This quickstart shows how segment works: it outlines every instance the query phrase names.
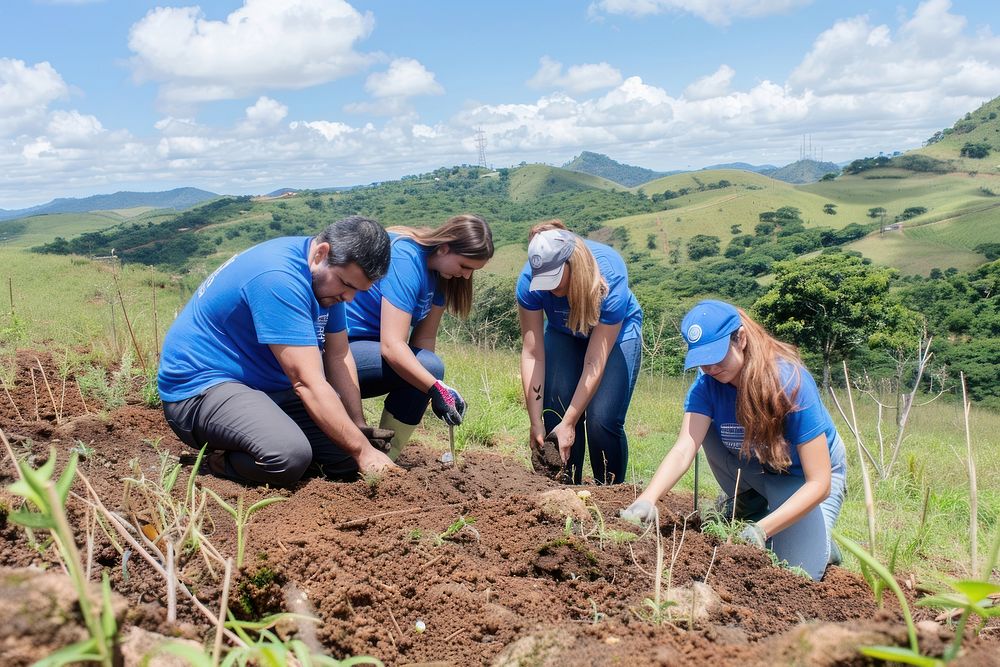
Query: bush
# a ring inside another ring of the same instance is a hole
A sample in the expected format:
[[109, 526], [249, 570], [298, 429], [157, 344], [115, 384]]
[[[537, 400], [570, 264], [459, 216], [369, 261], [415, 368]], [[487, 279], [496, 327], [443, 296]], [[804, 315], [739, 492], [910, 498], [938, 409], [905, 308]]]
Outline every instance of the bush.
[[987, 157], [990, 153], [991, 145], [985, 142], [976, 142], [978, 143], [967, 142], [962, 148], [960, 152], [961, 156], [976, 159], [981, 159]]

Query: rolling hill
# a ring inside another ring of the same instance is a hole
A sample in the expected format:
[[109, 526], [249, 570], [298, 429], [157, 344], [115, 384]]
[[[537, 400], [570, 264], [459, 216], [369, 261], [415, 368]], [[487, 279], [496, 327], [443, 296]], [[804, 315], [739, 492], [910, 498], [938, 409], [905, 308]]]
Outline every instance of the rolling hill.
[[605, 155], [588, 151], [584, 151], [579, 155], [563, 165], [562, 169], [588, 174], [606, 179], [626, 187], [633, 187], [660, 177], [679, 172], [657, 172], [646, 168], [624, 164], [616, 161]]
[[151, 208], [183, 210], [212, 199], [217, 198], [218, 194], [190, 187], [159, 192], [136, 192], [122, 191], [112, 194], [91, 196], [84, 198], [58, 198], [46, 204], [19, 210], [0, 210], [0, 220], [8, 220], [32, 216], [62, 213], [81, 213], [139, 208]]

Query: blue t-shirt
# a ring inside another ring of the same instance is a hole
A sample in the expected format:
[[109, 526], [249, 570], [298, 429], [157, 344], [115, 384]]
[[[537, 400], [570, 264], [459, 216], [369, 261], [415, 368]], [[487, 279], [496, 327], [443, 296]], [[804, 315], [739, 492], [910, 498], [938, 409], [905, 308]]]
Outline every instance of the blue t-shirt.
[[[803, 477], [803, 473], [798, 448], [821, 434], [825, 436], [830, 453], [832, 468], [842, 467], [845, 463], [843, 447], [834, 447], [839, 435], [829, 413], [823, 404], [815, 380], [805, 368], [798, 366], [799, 387], [795, 400], [795, 408], [785, 417], [784, 436], [789, 445], [791, 464], [787, 473]], [[700, 371], [689, 390], [685, 403], [684, 411], [705, 415], [712, 419], [711, 429], [715, 430], [726, 447], [733, 452], [739, 452], [744, 442], [744, 426], [736, 421], [736, 388], [728, 383], [722, 383]], [[792, 396], [795, 386], [795, 365], [782, 360], [779, 364], [782, 384], [788, 395]]]
[[391, 260], [387, 274], [366, 291], [357, 293], [353, 301], [347, 304], [346, 311], [348, 335], [350, 339], [378, 339], [380, 335], [381, 309], [383, 297], [394, 306], [411, 315], [411, 326], [415, 326], [430, 313], [432, 306], [443, 306], [445, 302], [444, 292], [439, 287], [438, 273], [427, 269], [427, 259], [436, 249], [422, 246], [411, 238], [390, 232], [391, 246]]
[[274, 344], [323, 347], [326, 333], [343, 331], [346, 325], [344, 303], [323, 308], [315, 298], [308, 261], [311, 237], [282, 237], [262, 243], [234, 256], [206, 278], [168, 331], [164, 342], [158, 377], [158, 388], [163, 401], [174, 402], [190, 398], [219, 383], [235, 381], [265, 392], [288, 390], [292, 385], [267, 345]]
[[[622, 324], [617, 343], [641, 336], [642, 309], [629, 287], [626, 265], [618, 253], [607, 245], [586, 239], [585, 244], [594, 256], [601, 274], [608, 285], [608, 292], [602, 303], [599, 321], [604, 324]], [[556, 297], [549, 290], [533, 291], [529, 290], [531, 278], [531, 266], [526, 262], [517, 284], [517, 302], [527, 310], [544, 310], [549, 329], [570, 335], [578, 335], [568, 328], [569, 305], [567, 297]]]

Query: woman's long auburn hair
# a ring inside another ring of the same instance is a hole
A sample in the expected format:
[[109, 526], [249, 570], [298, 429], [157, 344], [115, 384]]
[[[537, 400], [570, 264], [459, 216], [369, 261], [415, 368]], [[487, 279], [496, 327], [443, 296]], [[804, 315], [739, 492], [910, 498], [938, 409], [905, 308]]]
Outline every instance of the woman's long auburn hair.
[[[570, 279], [567, 296], [570, 311], [567, 321], [567, 326], [572, 332], [587, 336], [599, 321], [602, 303], [608, 292], [608, 285], [601, 273], [594, 257], [581, 238], [577, 236], [575, 249], [567, 261], [570, 271]], [[569, 231], [561, 220], [554, 219], [534, 225], [529, 232], [529, 242], [537, 233], [556, 229]]]
[[[737, 391], [736, 414], [738, 423], [744, 426], [745, 433], [741, 454], [755, 456], [764, 464], [783, 472], [791, 465], [787, 442], [784, 436], [784, 422], [787, 415], [796, 408], [802, 362], [795, 347], [774, 338], [742, 309], [737, 308], [742, 324], [739, 335], [746, 341], [740, 385]], [[780, 359], [792, 365], [793, 370], [789, 383], [792, 391], [787, 391], [781, 380]]]
[[[473, 214], [460, 214], [449, 219], [438, 228], [413, 228], [405, 226], [395, 226], [387, 228], [388, 232], [396, 233], [410, 238], [422, 246], [435, 249], [446, 243], [450, 252], [472, 259], [483, 260], [490, 260], [495, 252], [491, 229], [483, 219]], [[473, 299], [473, 283], [471, 278], [456, 277], [449, 279], [440, 279], [445, 298], [445, 306], [448, 311], [461, 318], [466, 318], [471, 310]]]

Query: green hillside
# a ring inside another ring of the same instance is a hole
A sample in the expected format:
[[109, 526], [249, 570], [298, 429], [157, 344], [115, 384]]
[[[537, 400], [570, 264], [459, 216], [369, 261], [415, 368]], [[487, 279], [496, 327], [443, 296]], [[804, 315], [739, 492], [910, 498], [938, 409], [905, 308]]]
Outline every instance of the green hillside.
[[540, 164], [531, 164], [512, 170], [510, 175], [509, 198], [515, 202], [524, 202], [547, 195], [593, 189], [604, 190], [623, 189], [620, 185], [604, 178], [583, 173]]
[[[1000, 96], [984, 104], [974, 111], [968, 113], [950, 128], [943, 129], [930, 138], [927, 146], [912, 152], [937, 159], [950, 161], [953, 169], [957, 171], [980, 171], [995, 174], [1000, 173]], [[989, 147], [989, 154], [982, 158], [973, 158], [962, 156], [962, 150], [967, 144], [984, 144]]]
[[53, 241], [57, 237], [68, 238], [105, 229], [127, 222], [134, 224], [157, 222], [177, 216], [175, 212], [161, 209], [154, 210], [145, 207], [136, 209], [125, 209], [117, 211], [99, 211], [83, 213], [66, 213], [42, 215], [0, 222], [0, 241], [9, 247], [28, 248]]

